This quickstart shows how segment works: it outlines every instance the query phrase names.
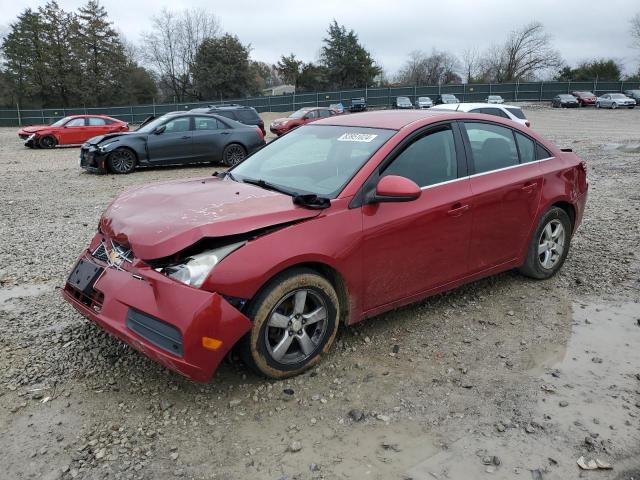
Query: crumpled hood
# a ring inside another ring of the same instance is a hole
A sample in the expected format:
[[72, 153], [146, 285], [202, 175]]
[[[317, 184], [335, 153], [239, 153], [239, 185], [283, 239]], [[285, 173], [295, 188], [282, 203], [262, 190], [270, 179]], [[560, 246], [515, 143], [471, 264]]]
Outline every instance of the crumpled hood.
[[122, 136], [127, 135], [135, 135], [137, 132], [116, 132], [114, 133], [106, 134], [93, 137], [87, 140], [85, 143], [93, 145], [97, 145], [105, 140], [115, 139]]
[[245, 233], [270, 226], [302, 220], [319, 215], [320, 211], [295, 206], [290, 196], [251, 185], [214, 177], [154, 184], [127, 191], [114, 200], [100, 219], [100, 231], [117, 242], [129, 244], [136, 258], [147, 260], [162, 258], [179, 252], [205, 237], [219, 237]]
[[49, 125], [30, 125], [32, 126], [27, 126], [20, 129], [21, 132], [28, 133], [30, 134], [35, 133], [41, 130], [51, 128], [51, 126]]

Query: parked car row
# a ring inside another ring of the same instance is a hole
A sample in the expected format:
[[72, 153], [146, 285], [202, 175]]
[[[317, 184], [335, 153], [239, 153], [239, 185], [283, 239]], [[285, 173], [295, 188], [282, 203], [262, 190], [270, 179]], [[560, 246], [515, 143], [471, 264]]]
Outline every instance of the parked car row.
[[588, 91], [575, 91], [570, 94], [560, 94], [553, 97], [551, 104], [553, 108], [567, 108], [584, 107], [592, 105], [598, 108], [608, 108], [612, 109], [621, 108], [634, 108], [640, 101], [640, 90], [627, 90], [623, 93], [606, 93], [599, 97]]

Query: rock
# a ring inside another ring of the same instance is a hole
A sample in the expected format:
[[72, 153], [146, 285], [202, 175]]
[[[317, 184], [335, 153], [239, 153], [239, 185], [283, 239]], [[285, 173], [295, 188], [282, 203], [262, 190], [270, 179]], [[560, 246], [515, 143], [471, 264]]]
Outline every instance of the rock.
[[556, 392], [556, 388], [552, 385], [544, 384], [542, 386], [541, 384], [541, 389], [546, 392], [550, 393], [554, 393]]
[[500, 433], [505, 432], [506, 428], [504, 424], [500, 422], [498, 422], [495, 426], [497, 431], [500, 432]]
[[377, 419], [386, 423], [390, 422], [390, 420], [391, 420], [389, 416], [381, 414], [378, 414], [376, 417]]
[[282, 396], [283, 400], [288, 401], [294, 398], [294, 390], [290, 388], [284, 388], [283, 391]]
[[507, 313], [508, 316], [515, 316], [515, 312], [513, 310], [509, 310]]
[[485, 465], [491, 465], [493, 462], [493, 457], [491, 456], [484, 456], [482, 459], [482, 463]]
[[396, 345], [393, 346], [392, 351], [395, 354], [399, 353], [400, 347], [400, 346], [396, 344]]
[[562, 407], [567, 407], [569, 405], [568, 401], [564, 400], [563, 400], [559, 402], [559, 406]]
[[603, 363], [603, 359], [599, 357], [593, 357], [592, 360], [593, 363], [597, 363], [599, 364]]
[[366, 336], [364, 339], [364, 342], [368, 344], [372, 342], [371, 341], [370, 337]]
[[543, 475], [541, 470], [539, 469], [534, 469], [536, 470], [531, 470], [531, 474], [532, 480], [543, 480]]
[[498, 456], [494, 456], [493, 455], [492, 460], [493, 465], [497, 466], [501, 465], [501, 461], [499, 457]]
[[106, 453], [106, 449], [104, 447], [97, 452], [95, 454], [95, 458], [96, 460], [100, 460], [104, 457]]
[[311, 463], [309, 466], [309, 470], [312, 472], [316, 472], [320, 471], [320, 467], [319, 465], [315, 463]]
[[172, 403], [165, 399], [161, 399], [160, 402], [160, 407], [162, 411], [165, 411], [172, 407], [173, 405]]
[[531, 424], [527, 424], [525, 427], [525, 429], [526, 433], [530, 434], [535, 433], [536, 429]]
[[351, 409], [348, 414], [351, 419], [355, 422], [359, 422], [363, 420], [365, 415], [363, 411], [358, 409]]
[[178, 459], [179, 455], [179, 453], [175, 452], [171, 453], [170, 456], [171, 460], [175, 460], [174, 461]]
[[493, 466], [488, 466], [485, 468], [485, 472], [490, 474], [495, 472], [496, 470], [497, 469]]
[[290, 452], [295, 453], [300, 451], [301, 449], [302, 451], [302, 446], [301, 442], [297, 441], [294, 441], [290, 443], [287, 450]]
[[381, 447], [386, 450], [391, 450], [395, 452], [400, 452], [401, 450], [398, 445], [399, 444], [394, 444], [386, 442], [382, 442]]
[[613, 468], [611, 464], [607, 462], [601, 461], [601, 460], [596, 458], [595, 461], [596, 464], [599, 469], [602, 469], [609, 470]]
[[241, 399], [236, 399], [229, 401], [229, 405], [228, 403], [229, 408], [234, 408], [240, 405], [242, 401]]
[[580, 468], [584, 470], [596, 470], [598, 467], [597, 463], [593, 460], [588, 460], [588, 461], [582, 456], [578, 458], [577, 463]]

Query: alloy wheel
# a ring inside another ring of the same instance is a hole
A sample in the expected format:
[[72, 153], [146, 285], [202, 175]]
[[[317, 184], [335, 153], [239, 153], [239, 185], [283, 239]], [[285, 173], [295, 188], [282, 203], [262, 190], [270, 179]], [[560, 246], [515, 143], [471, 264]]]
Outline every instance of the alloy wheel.
[[264, 338], [268, 353], [273, 360], [282, 364], [295, 364], [303, 362], [314, 354], [324, 338], [328, 326], [327, 307], [325, 301], [316, 291], [306, 288], [293, 291], [281, 299], [272, 310], [265, 329]]
[[49, 149], [55, 147], [56, 143], [56, 141], [54, 137], [50, 136], [44, 136], [40, 141], [40, 145], [42, 148]]
[[538, 243], [538, 259], [542, 267], [550, 271], [560, 260], [564, 251], [566, 233], [563, 224], [557, 218], [547, 223], [540, 236]]
[[234, 144], [229, 145], [225, 151], [225, 164], [229, 166], [234, 166], [241, 162], [246, 157], [245, 152], [242, 146]]
[[118, 149], [111, 153], [110, 164], [113, 169], [116, 173], [126, 173], [130, 172], [133, 168], [135, 164], [135, 158], [132, 152], [128, 150], [124, 149]]

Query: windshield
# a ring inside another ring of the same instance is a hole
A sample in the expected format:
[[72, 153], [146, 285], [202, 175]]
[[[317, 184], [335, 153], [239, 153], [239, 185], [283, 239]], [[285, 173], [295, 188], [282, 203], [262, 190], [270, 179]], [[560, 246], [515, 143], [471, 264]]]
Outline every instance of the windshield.
[[615, 98], [619, 99], [626, 98], [625, 95], [621, 94], [611, 94], [611, 98]]
[[588, 96], [591, 97], [595, 95], [591, 92], [587, 91], [581, 91], [583, 92], [578, 92], [577, 91], [578, 95], [584, 96]]
[[431, 101], [430, 97], [419, 97], [418, 101], [421, 102], [429, 102]]
[[571, 96], [573, 95], [564, 94], [563, 95], [559, 95], [559, 96], [561, 99], [570, 100], [574, 99], [575, 97]]
[[495, 95], [491, 95], [487, 98], [492, 99], [499, 99], [502, 97]]
[[290, 118], [298, 119], [304, 117], [309, 111], [309, 109], [300, 109], [288, 116]]
[[51, 124], [51, 126], [57, 127], [61, 126], [71, 119], [71, 117], [65, 117]]
[[154, 131], [156, 127], [157, 127], [167, 120], [167, 115], [163, 115], [153, 120], [137, 130], [137, 132], [144, 133], [150, 133]]
[[398, 103], [410, 103], [410, 101], [408, 97], [398, 97], [397, 100]]
[[296, 194], [314, 194], [328, 198], [335, 198], [354, 175], [388, 139], [397, 133], [393, 130], [356, 127], [317, 125], [308, 125], [292, 131], [258, 151], [232, 170], [233, 176], [239, 180], [260, 180]]

